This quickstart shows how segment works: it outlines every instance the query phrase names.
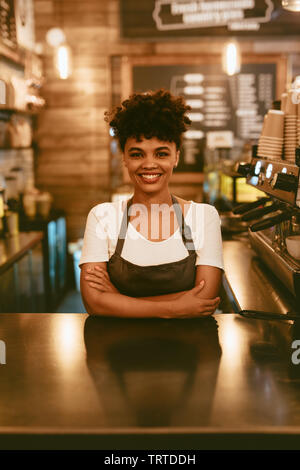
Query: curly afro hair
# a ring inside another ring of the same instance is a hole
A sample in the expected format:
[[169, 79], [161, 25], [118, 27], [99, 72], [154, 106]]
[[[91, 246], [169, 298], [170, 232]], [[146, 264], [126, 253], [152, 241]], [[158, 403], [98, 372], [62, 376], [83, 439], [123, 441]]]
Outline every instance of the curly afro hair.
[[122, 102], [121, 106], [117, 106], [110, 112], [105, 112], [105, 121], [109, 123], [113, 130], [115, 135], [119, 141], [120, 146], [123, 152], [128, 138], [134, 137], [139, 142], [142, 137], [148, 139], [155, 137], [161, 141], [175, 142], [177, 150], [181, 147], [182, 133], [186, 131], [191, 121], [185, 113], [192, 108], [186, 105], [182, 97], [175, 97], [169, 92], [163, 89], [154, 91], [149, 91], [145, 93], [135, 93], [126, 100]]

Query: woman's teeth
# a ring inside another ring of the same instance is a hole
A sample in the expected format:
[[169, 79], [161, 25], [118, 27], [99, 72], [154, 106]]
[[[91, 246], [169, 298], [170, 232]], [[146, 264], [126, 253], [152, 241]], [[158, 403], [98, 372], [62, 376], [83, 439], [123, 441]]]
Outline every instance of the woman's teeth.
[[152, 175], [146, 174], [142, 174], [141, 176], [146, 179], [152, 179], [156, 178], [160, 176], [160, 174], [150, 174]]

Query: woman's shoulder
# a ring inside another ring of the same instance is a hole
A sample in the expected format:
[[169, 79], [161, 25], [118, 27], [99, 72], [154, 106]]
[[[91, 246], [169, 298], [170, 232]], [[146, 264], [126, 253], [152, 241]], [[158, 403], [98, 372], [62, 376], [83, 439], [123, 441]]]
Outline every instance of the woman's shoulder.
[[199, 202], [192, 200], [186, 200], [178, 196], [175, 196], [180, 205], [189, 205], [191, 204], [199, 206], [203, 206], [213, 207], [213, 208], [215, 207], [210, 204], [204, 203], [203, 202]]
[[207, 217], [219, 217], [218, 211], [217, 210], [213, 205], [192, 200], [185, 200], [181, 198], [177, 197], [176, 197], [182, 209], [185, 216], [189, 217], [203, 215]]
[[93, 214], [97, 219], [102, 218], [104, 217], [102, 216], [110, 216], [113, 218], [117, 215], [124, 210], [123, 207], [123, 201], [119, 200], [118, 201], [110, 202], [106, 202], [100, 203], [96, 205], [91, 208], [89, 214]]
[[118, 235], [124, 210], [126, 206], [126, 201], [119, 200], [112, 202], [106, 202], [100, 203], [94, 206], [90, 211], [88, 215], [87, 222], [87, 227], [92, 231], [94, 227], [100, 233], [106, 233], [109, 239], [116, 239]]
[[217, 216], [219, 215], [217, 210], [213, 205], [205, 203], [202, 203], [191, 201], [193, 206], [194, 206], [197, 211], [203, 212], [208, 215]]

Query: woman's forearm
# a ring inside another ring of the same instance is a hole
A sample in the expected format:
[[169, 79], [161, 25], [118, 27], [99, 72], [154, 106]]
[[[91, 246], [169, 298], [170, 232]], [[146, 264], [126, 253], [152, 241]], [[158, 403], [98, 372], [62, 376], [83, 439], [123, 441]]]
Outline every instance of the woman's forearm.
[[182, 291], [178, 292], [169, 294], [165, 294], [156, 296], [143, 297], [139, 297], [139, 299], [152, 301], [156, 302], [163, 301], [169, 301], [176, 300], [183, 295], [186, 291]]
[[89, 287], [90, 295], [84, 297], [85, 303], [88, 313], [92, 315], [98, 315], [118, 317], [129, 318], [160, 318], [169, 317], [174, 311], [174, 307], [172, 299], [167, 300], [157, 300], [154, 310], [153, 304], [150, 300], [130, 297], [117, 293], [101, 293]]

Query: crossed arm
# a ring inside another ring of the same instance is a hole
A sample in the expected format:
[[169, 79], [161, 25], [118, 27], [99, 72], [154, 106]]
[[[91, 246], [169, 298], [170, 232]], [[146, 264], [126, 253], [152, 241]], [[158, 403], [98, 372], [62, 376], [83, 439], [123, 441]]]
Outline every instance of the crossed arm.
[[101, 315], [128, 318], [190, 318], [208, 316], [214, 312], [218, 305], [220, 300], [217, 296], [220, 288], [222, 274], [222, 270], [218, 268], [210, 266], [197, 266], [195, 285], [193, 289], [172, 294], [139, 298], [134, 298], [121, 294], [111, 282], [107, 270], [106, 263], [99, 263], [86, 263], [82, 265], [80, 283], [83, 302], [88, 313], [92, 315]]

